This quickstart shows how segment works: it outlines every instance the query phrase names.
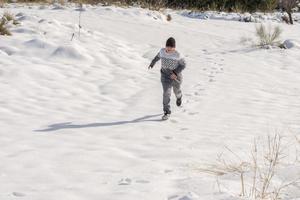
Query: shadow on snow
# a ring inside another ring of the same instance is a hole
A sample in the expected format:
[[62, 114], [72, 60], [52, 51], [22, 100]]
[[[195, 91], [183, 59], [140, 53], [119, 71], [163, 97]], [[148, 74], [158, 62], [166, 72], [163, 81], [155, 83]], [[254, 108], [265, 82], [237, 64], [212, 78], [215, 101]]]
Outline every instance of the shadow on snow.
[[80, 124], [72, 124], [72, 122], [68, 122], [53, 124], [49, 125], [47, 128], [38, 130], [34, 130], [34, 131], [39, 132], [48, 132], [60, 130], [65, 129], [76, 129], [85, 128], [102, 127], [117, 126], [121, 125], [138, 123], [145, 122], [156, 122], [163, 121], [160, 119], [151, 119], [160, 116], [162, 115], [160, 114], [156, 114], [154, 115], [147, 115], [143, 117], [137, 118], [132, 120], [122, 121], [109, 122], [101, 123]]

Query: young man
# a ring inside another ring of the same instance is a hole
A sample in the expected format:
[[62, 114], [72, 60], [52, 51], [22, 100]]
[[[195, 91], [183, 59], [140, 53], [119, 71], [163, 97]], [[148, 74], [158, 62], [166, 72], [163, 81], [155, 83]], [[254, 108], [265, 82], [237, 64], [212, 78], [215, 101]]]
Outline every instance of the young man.
[[161, 81], [163, 89], [163, 108], [164, 114], [162, 118], [163, 120], [167, 120], [171, 114], [170, 105], [171, 90], [173, 90], [177, 99], [176, 103], [179, 107], [182, 103], [182, 96], [181, 85], [183, 77], [181, 72], [186, 66], [185, 60], [180, 56], [179, 52], [176, 51], [176, 43], [175, 39], [171, 37], [166, 41], [166, 47], [161, 49], [160, 51], [152, 61], [149, 67], [149, 69], [154, 67], [155, 63], [161, 59]]

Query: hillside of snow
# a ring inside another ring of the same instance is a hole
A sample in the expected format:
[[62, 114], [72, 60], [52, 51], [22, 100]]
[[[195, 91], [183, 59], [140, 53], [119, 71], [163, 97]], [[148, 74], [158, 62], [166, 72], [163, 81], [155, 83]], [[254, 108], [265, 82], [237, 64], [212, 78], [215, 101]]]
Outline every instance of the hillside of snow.
[[[9, 27], [13, 36], [0, 36], [0, 200], [20, 199], [29, 200], [97, 200], [229, 200], [238, 199], [237, 178], [229, 176], [224, 178], [227, 185], [218, 190], [215, 176], [196, 170], [202, 164], [215, 162], [218, 154], [227, 146], [238, 154], [250, 151], [254, 138], [263, 138], [278, 131], [285, 137], [300, 137], [300, 23], [292, 26], [266, 19], [265, 24], [279, 25], [283, 29], [282, 40], [292, 40], [292, 49], [260, 49], [240, 42], [242, 37], [254, 37], [256, 23], [245, 23], [232, 20], [214, 20], [188, 16], [181, 12], [171, 11], [172, 21], [168, 22], [164, 14], [139, 8], [128, 8], [89, 6], [80, 9], [70, 6], [25, 6], [21, 4], [13, 4], [0, 10], [0, 17], [6, 11], [13, 13], [21, 24]], [[160, 62], [152, 70], [148, 70], [149, 63], [171, 35], [177, 40], [177, 50], [186, 58], [187, 66], [183, 73], [183, 106], [178, 108], [172, 95], [172, 115], [169, 121], [162, 122], [162, 89], [160, 81]], [[291, 165], [287, 164], [287, 169], [283, 171], [282, 179], [300, 176], [299, 163]], [[285, 199], [300, 200], [300, 185], [294, 184]], [[291, 150], [288, 156], [295, 157], [297, 151]], [[78, 27], [79, 17], [81, 21], [80, 36]]]

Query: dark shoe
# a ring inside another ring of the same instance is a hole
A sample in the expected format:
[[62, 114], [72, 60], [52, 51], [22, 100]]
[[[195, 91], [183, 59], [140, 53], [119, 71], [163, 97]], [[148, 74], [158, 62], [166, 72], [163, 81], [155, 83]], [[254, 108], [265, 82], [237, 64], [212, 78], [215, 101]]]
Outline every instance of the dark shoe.
[[162, 120], [168, 120], [170, 116], [170, 114], [166, 114], [162, 116]]
[[162, 116], [162, 120], [168, 120], [170, 116], [171, 112], [172, 111], [164, 111], [164, 115]]
[[171, 113], [171, 111], [169, 109], [168, 111], [164, 111], [164, 115], [170, 115]]
[[181, 97], [176, 100], [176, 104], [178, 107], [181, 106], [182, 102], [182, 97]]
[[162, 116], [162, 120], [168, 120], [170, 116], [170, 114], [166, 113]]

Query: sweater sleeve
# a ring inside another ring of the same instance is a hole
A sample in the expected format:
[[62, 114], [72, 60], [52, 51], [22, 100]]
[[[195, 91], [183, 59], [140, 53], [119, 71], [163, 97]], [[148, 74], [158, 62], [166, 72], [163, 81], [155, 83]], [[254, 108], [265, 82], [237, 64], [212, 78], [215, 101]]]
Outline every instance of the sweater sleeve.
[[183, 69], [184, 70], [186, 67], [186, 63], [184, 59], [182, 57], [179, 61], [177, 68], [172, 71], [176, 74], [177, 74], [181, 73]]
[[151, 63], [150, 66], [152, 68], [153, 68], [157, 61], [158, 62], [160, 59], [160, 51], [154, 58]]

